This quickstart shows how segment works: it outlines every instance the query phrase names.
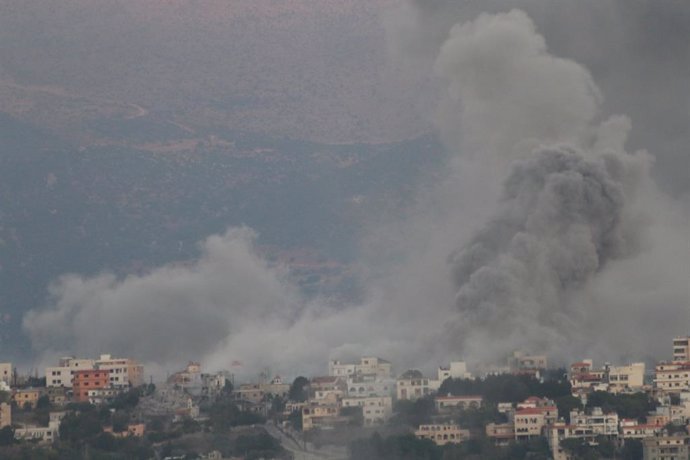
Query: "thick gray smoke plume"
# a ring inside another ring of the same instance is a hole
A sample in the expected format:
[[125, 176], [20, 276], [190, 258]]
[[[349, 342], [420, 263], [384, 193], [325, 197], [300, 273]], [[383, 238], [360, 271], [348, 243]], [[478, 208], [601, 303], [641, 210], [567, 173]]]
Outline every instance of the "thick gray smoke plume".
[[[234, 360], [244, 361], [248, 373], [269, 365], [277, 372], [322, 371], [328, 357], [351, 357], [364, 353], [385, 356], [401, 367], [440, 363], [450, 358], [492, 361], [519, 348], [567, 359], [589, 356], [611, 360], [667, 356], [670, 336], [687, 332], [689, 295], [687, 277], [690, 253], [687, 203], [671, 200], [656, 188], [650, 176], [651, 157], [645, 153], [626, 153], [625, 144], [631, 125], [629, 118], [617, 116], [602, 122], [602, 97], [589, 71], [574, 61], [553, 56], [531, 19], [522, 10], [468, 17], [448, 13], [447, 2], [418, 0], [397, 18], [405, 36], [390, 35], [402, 53], [410, 53], [442, 96], [434, 118], [454, 154], [443, 177], [420, 193], [419, 205], [390, 225], [380, 227], [363, 245], [368, 255], [381, 256], [371, 264], [370, 298], [362, 305], [334, 309], [325, 302], [306, 303], [284, 279], [280, 271], [259, 260], [252, 248], [252, 237], [245, 229], [207, 239], [201, 259], [184, 266], [163, 267], [144, 276], [83, 278], [71, 275], [55, 282], [47, 310], [28, 313], [23, 323], [37, 349], [90, 354], [97, 349], [172, 365], [189, 358], [202, 359], [212, 368], [226, 368]], [[639, 334], [640, 324], [656, 325]]]
[[648, 157], [642, 154], [635, 156], [613, 152], [588, 157], [584, 153], [569, 147], [540, 149], [528, 159], [518, 163], [505, 183], [499, 212], [466, 246], [451, 257], [455, 281], [459, 287], [456, 300], [461, 315], [456, 322], [458, 334], [465, 352], [476, 358], [494, 360], [512, 349], [559, 352], [569, 344], [573, 346], [583, 333], [582, 310], [570, 300], [573, 294], [579, 292], [612, 260], [628, 257], [637, 253], [640, 228], [627, 220], [625, 182], [637, 177], [646, 169]]

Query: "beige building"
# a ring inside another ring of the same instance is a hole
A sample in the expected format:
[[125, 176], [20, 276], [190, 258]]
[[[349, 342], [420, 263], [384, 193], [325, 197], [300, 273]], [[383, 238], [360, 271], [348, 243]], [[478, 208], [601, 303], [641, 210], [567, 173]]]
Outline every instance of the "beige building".
[[247, 401], [257, 404], [262, 402], [266, 395], [262, 389], [261, 389], [259, 384], [252, 383], [250, 384], [241, 384], [239, 388], [233, 391], [235, 398], [240, 400]]
[[661, 437], [648, 438], [643, 440], [643, 456], [644, 460], [685, 460], [689, 458], [688, 440], [688, 436], [663, 436]]
[[515, 440], [526, 440], [534, 437], [541, 436], [548, 425], [555, 423], [558, 418], [557, 406], [544, 406], [520, 409], [515, 412], [513, 421], [515, 428]]
[[678, 337], [674, 338], [673, 343], [673, 361], [678, 362], [690, 362], [690, 336], [683, 337]]
[[392, 366], [390, 362], [381, 358], [375, 357], [361, 357], [359, 363], [346, 363], [336, 360], [329, 361], [329, 376], [346, 377], [350, 377], [360, 375], [371, 375], [380, 378], [390, 378], [392, 375]]
[[458, 425], [452, 424], [430, 424], [426, 425], [420, 425], [418, 429], [415, 432], [415, 436], [420, 439], [428, 439], [432, 441], [437, 445], [442, 446], [449, 443], [460, 443], [469, 439], [470, 435], [469, 430], [461, 429]]
[[615, 393], [626, 390], [642, 390], [644, 385], [645, 363], [640, 362], [622, 366], [613, 366], [605, 367], [610, 392]]
[[27, 388], [25, 389], [16, 390], [13, 396], [13, 398], [19, 408], [24, 408], [27, 404], [33, 409], [35, 408], [39, 398], [43, 395], [43, 389], [39, 388]]
[[513, 423], [504, 423], [498, 424], [494, 423], [490, 423], [486, 425], [485, 431], [487, 437], [494, 440], [497, 445], [503, 445], [507, 444], [514, 439], [515, 435], [515, 427]]
[[389, 419], [392, 414], [392, 399], [389, 395], [384, 397], [343, 398], [342, 403], [342, 407], [361, 407], [364, 422], [364, 426], [371, 426], [382, 425]]
[[438, 381], [429, 379], [423, 376], [421, 372], [417, 370], [408, 370], [397, 379], [396, 384], [396, 394], [398, 400], [415, 400], [431, 394], [438, 389]]
[[452, 396], [436, 396], [434, 400], [436, 408], [439, 412], [458, 410], [477, 409], [482, 406], [483, 398], [477, 395], [457, 396]]
[[604, 413], [600, 407], [594, 407], [589, 414], [583, 411], [575, 410], [570, 412], [570, 424], [582, 428], [586, 428], [596, 436], [601, 436], [614, 437], [618, 435], [619, 418], [617, 413]]
[[308, 431], [317, 428], [333, 427], [338, 424], [345, 422], [350, 419], [340, 416], [339, 406], [333, 405], [321, 405], [311, 404], [302, 408], [302, 427], [303, 431]]
[[144, 384], [144, 370], [142, 365], [129, 358], [114, 358], [108, 354], [102, 354], [94, 364], [97, 369], [110, 371], [110, 385], [117, 387], [136, 387]]
[[13, 370], [12, 363], [0, 363], [0, 380], [11, 386], [13, 381]]
[[4, 403], [0, 403], [0, 429], [12, 424], [12, 418], [11, 405], [3, 402]]
[[94, 360], [90, 359], [79, 359], [72, 357], [64, 357], [59, 360], [58, 366], [51, 367], [47, 367], [45, 371], [46, 381], [46, 386], [50, 388], [72, 388], [73, 372], [81, 370], [90, 370], [94, 369]]
[[670, 393], [679, 393], [690, 390], [690, 362], [680, 362], [666, 363], [662, 362], [655, 367], [655, 374], [654, 383], [657, 389]]

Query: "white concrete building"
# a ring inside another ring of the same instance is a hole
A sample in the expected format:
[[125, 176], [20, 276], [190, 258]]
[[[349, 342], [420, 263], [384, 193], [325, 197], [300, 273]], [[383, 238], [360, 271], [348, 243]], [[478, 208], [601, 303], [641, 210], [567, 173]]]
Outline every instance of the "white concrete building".
[[135, 361], [129, 358], [114, 358], [108, 354], [103, 354], [94, 362], [97, 369], [110, 370], [110, 382], [112, 386], [119, 387], [126, 387], [130, 386], [135, 387], [143, 384], [143, 366], [139, 364]]
[[654, 383], [657, 389], [670, 393], [679, 393], [690, 390], [690, 362], [682, 362], [667, 363], [663, 362], [658, 364], [655, 369], [655, 374]]
[[595, 435], [614, 437], [618, 435], [619, 418], [617, 413], [604, 413], [600, 407], [593, 407], [590, 414], [576, 410], [570, 412], [570, 424], [575, 426], [589, 429]]
[[28, 440], [44, 444], [52, 443], [54, 441], [58, 439], [58, 435], [60, 423], [65, 414], [64, 412], [51, 412], [49, 416], [49, 422], [48, 427], [28, 426], [17, 428], [16, 427], [14, 435], [16, 440]]
[[686, 362], [690, 362], [690, 336], [683, 337], [678, 337], [674, 338], [673, 343], [673, 361]]
[[361, 407], [364, 421], [364, 426], [373, 426], [382, 425], [389, 419], [392, 414], [392, 399], [389, 395], [384, 397], [373, 397], [353, 398], [349, 397], [342, 400], [342, 407]]
[[635, 419], [621, 419], [619, 422], [619, 437], [623, 439], [636, 439], [640, 440], [645, 438], [657, 436], [663, 428], [662, 426], [646, 424], [641, 424]]
[[391, 396], [395, 395], [396, 385], [396, 380], [388, 378], [383, 379], [377, 378], [373, 378], [369, 376], [355, 376], [347, 379], [347, 396], [352, 397], [376, 397]]
[[72, 388], [73, 372], [79, 370], [89, 370], [94, 369], [94, 360], [88, 359], [79, 359], [72, 357], [64, 357], [59, 360], [58, 366], [52, 367], [47, 367], [45, 371], [46, 381], [46, 387], [55, 387]]
[[465, 362], [461, 361], [455, 361], [450, 363], [450, 365], [446, 367], [444, 366], [439, 367], [438, 372], [438, 379], [442, 384], [447, 378], [460, 379], [472, 379], [472, 374], [467, 371], [467, 367]]

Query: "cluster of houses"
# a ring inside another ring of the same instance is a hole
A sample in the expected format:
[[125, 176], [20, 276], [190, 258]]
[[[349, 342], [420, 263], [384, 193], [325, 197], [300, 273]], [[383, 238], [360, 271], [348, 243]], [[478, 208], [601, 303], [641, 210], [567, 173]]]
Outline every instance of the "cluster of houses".
[[[111, 401], [118, 395], [132, 388], [143, 384], [144, 367], [131, 358], [115, 358], [108, 354], [102, 354], [96, 359], [86, 359], [67, 357], [59, 359], [58, 365], [45, 368], [45, 385], [30, 385], [41, 381], [35, 377], [31, 380], [19, 377], [10, 363], [0, 363], [0, 390], [9, 394], [12, 401], [0, 403], [0, 429], [12, 425], [16, 426], [14, 432], [16, 439], [28, 439], [49, 442], [55, 439], [61, 421], [66, 411], [50, 411], [48, 426], [37, 426], [33, 424], [24, 424], [20, 426], [13, 422], [12, 411], [12, 402], [18, 409], [35, 410], [42, 398], [47, 399], [51, 407], [60, 408], [71, 402], [80, 403], [102, 404]], [[143, 426], [132, 426], [127, 429], [134, 435], [143, 435]]]
[[[592, 391], [619, 394], [644, 393], [658, 402], [657, 408], [643, 419], [627, 419], [598, 407], [561, 414], [554, 401], [534, 396], [518, 403], [499, 402], [496, 409], [504, 416], [504, 423], [489, 423], [484, 428], [484, 434], [498, 445], [541, 437], [547, 439], [555, 460], [568, 460], [569, 452], [561, 446], [565, 439], [578, 439], [593, 445], [602, 437], [624, 443], [631, 438], [642, 441], [646, 459], [688, 459], [690, 418], [690, 336], [673, 339], [673, 360], [656, 364], [653, 374], [647, 373], [644, 362], [615, 367], [607, 363], [597, 368], [587, 359], [571, 364], [568, 374], [572, 395], [580, 399], [584, 408]], [[327, 375], [305, 379], [299, 398], [291, 398], [291, 384], [278, 376], [271, 378], [265, 372], [257, 382], [240, 384], [229, 394], [241, 409], [266, 414], [280, 407], [285, 420], [300, 414], [302, 431], [333, 430], [353, 422], [369, 428], [384, 425], [393, 416], [393, 402], [429, 398], [433, 400], [437, 414], [433, 422], [416, 427], [415, 436], [441, 445], [464, 442], [477, 434], [459, 424], [461, 411], [482, 408], [485, 404], [482, 396], [438, 394], [444, 380], [473, 378], [465, 363], [457, 361], [438, 368], [434, 377], [427, 377], [417, 370], [408, 370], [395, 378], [390, 361], [367, 355], [356, 362], [329, 361]], [[46, 368], [44, 388], [18, 385], [11, 364], [0, 362], [0, 391], [9, 392], [15, 405], [22, 408], [35, 408], [40, 398], [46, 396], [54, 407], [64, 406], [68, 402], [105, 403], [129, 388], [143, 384], [143, 366], [131, 359], [102, 355], [97, 359], [61, 358], [57, 366]], [[205, 398], [212, 400], [231, 388], [225, 384], [234, 379], [226, 372], [203, 374], [199, 363], [191, 362], [184, 369], [171, 375], [151, 403], [170, 412], [180, 419], [185, 417], [200, 418], [199, 407], [195, 402]], [[481, 368], [481, 375], [502, 373], [525, 374], [540, 378], [547, 368], [547, 357], [514, 353], [505, 367]], [[49, 441], [55, 438], [63, 412], [52, 412], [48, 427], [25, 426], [15, 429], [15, 437]], [[0, 406], [0, 428], [12, 425], [12, 406], [4, 401]], [[142, 436], [144, 426], [131, 426], [125, 435]], [[669, 425], [679, 427], [681, 435], [670, 435], [668, 430]]]

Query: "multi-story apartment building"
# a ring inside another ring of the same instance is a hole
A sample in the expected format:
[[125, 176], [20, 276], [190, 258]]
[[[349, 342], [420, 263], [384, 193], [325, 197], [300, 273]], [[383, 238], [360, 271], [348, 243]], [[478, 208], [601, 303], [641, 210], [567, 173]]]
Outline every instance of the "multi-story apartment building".
[[622, 419], [619, 423], [619, 437], [623, 439], [637, 439], [639, 440], [659, 435], [659, 434], [664, 427], [653, 424], [641, 424], [635, 419]]
[[8, 385], [12, 385], [13, 381], [13, 370], [12, 363], [0, 363], [0, 381], [4, 382]]
[[515, 440], [526, 440], [544, 434], [545, 429], [550, 425], [554, 424], [558, 419], [558, 410], [554, 402], [546, 398], [530, 397], [524, 401], [517, 404], [517, 409], [513, 416], [513, 423], [515, 427]]
[[658, 364], [655, 368], [655, 374], [654, 383], [657, 389], [670, 393], [679, 393], [690, 390], [690, 362], [686, 362], [678, 361], [679, 362], [667, 363], [663, 362]]
[[449, 443], [460, 443], [469, 439], [470, 438], [470, 434], [469, 430], [463, 429], [454, 424], [430, 424], [426, 425], [420, 425], [418, 429], [414, 432], [416, 437], [422, 439], [428, 439], [432, 441], [437, 445], [442, 446]]
[[641, 390], [644, 385], [645, 363], [640, 362], [622, 366], [605, 366], [605, 374], [608, 385], [608, 391], [615, 393], [627, 390]]
[[540, 408], [530, 408], [516, 411], [514, 416], [515, 438], [517, 440], [525, 440], [540, 436], [541, 436], [547, 425], [546, 413]]
[[89, 370], [94, 368], [94, 360], [90, 359], [79, 359], [72, 357], [64, 357], [59, 360], [58, 366], [51, 367], [47, 367], [45, 371], [47, 387], [55, 387], [72, 388], [73, 372], [80, 370]]
[[601, 391], [606, 391], [617, 393], [623, 391], [639, 391], [643, 389], [644, 384], [645, 364], [640, 362], [622, 366], [612, 366], [607, 363], [600, 369], [594, 369], [592, 360], [588, 359], [575, 363], [570, 366], [570, 382], [574, 392]]
[[342, 401], [342, 407], [361, 407], [365, 427], [366, 426], [370, 426], [383, 425], [390, 417], [392, 413], [392, 398], [389, 396], [380, 397], [344, 398]]
[[643, 458], [646, 460], [685, 460], [689, 458], [688, 436], [660, 436], [662, 437], [647, 438], [643, 440]]
[[111, 386], [110, 379], [110, 370], [94, 369], [90, 370], [82, 370], [74, 371], [72, 384], [73, 392], [73, 400], [76, 402], [89, 402], [92, 396], [91, 391], [109, 388]]
[[371, 376], [355, 376], [347, 379], [347, 393], [348, 397], [376, 397], [391, 396], [395, 395], [396, 383], [394, 379], [385, 378], [387, 379], [372, 378]]
[[683, 337], [677, 337], [673, 339], [673, 361], [690, 362], [690, 336]]
[[144, 371], [142, 365], [131, 359], [127, 358], [114, 358], [108, 354], [103, 354], [94, 362], [97, 369], [110, 371], [110, 382], [112, 386], [119, 387], [135, 387], [144, 384], [143, 375]]
[[570, 412], [570, 425], [577, 427], [586, 428], [592, 432], [595, 436], [601, 436], [614, 437], [618, 435], [618, 431], [619, 421], [617, 413], [604, 413], [600, 407], [593, 407], [590, 414], [583, 411], [574, 410]]

